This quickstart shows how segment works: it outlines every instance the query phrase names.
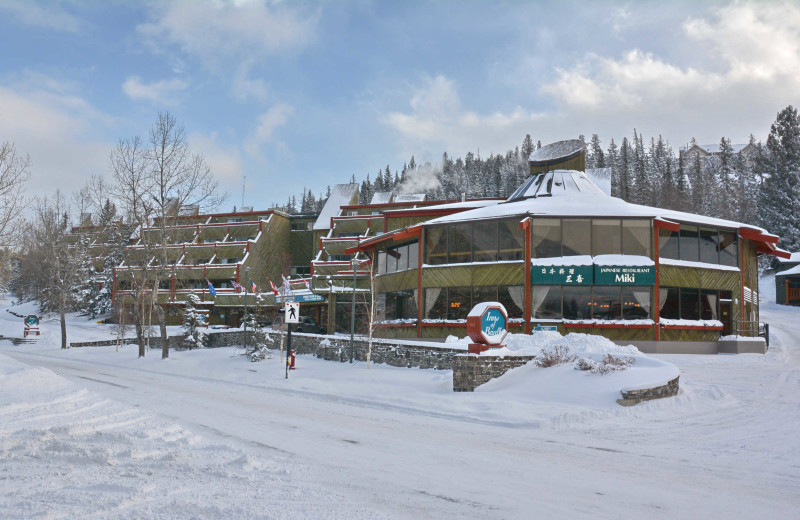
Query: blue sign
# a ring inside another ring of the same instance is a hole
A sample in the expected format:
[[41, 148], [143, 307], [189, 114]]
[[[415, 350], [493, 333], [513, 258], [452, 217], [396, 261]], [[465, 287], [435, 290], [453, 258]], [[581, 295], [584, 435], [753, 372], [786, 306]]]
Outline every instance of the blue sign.
[[502, 340], [506, 333], [506, 319], [500, 309], [494, 308], [490, 308], [481, 316], [481, 330], [488, 343], [498, 343]]
[[307, 302], [312, 302], [325, 301], [325, 298], [323, 296], [311, 293], [313, 294], [305, 294], [295, 295], [293, 299], [291, 298], [286, 299], [282, 296], [276, 296], [276, 303], [281, 303], [285, 301], [292, 301], [300, 303]]
[[533, 330], [536, 331], [558, 331], [558, 327], [556, 326], [548, 326], [536, 325]]

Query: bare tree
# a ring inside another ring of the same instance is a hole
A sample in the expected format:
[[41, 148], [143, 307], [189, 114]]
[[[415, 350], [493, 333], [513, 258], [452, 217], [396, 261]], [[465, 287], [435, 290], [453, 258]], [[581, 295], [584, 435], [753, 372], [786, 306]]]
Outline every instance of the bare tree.
[[66, 313], [75, 310], [79, 301], [77, 287], [86, 278], [83, 243], [70, 243], [68, 237], [70, 229], [69, 208], [59, 191], [51, 198], [46, 197], [38, 200], [35, 207], [35, 218], [30, 232], [33, 242], [30, 252], [31, 259], [39, 266], [38, 273], [41, 285], [40, 301], [44, 311], [55, 312], [59, 314], [61, 329], [61, 348], [67, 349]]
[[[144, 310], [144, 295], [146, 283], [152, 287], [149, 311], [155, 312], [160, 328], [162, 343], [162, 358], [169, 357], [169, 345], [166, 328], [166, 314], [164, 308], [157, 301], [157, 294], [160, 282], [175, 277], [175, 265], [170, 260], [168, 250], [170, 242], [169, 229], [179, 217], [183, 208], [195, 206], [200, 210], [215, 208], [227, 197], [221, 192], [203, 156], [192, 152], [186, 137], [185, 130], [170, 113], [160, 113], [150, 131], [146, 142], [136, 138], [120, 142], [112, 153], [111, 161], [115, 179], [118, 198], [139, 228], [140, 244], [149, 257], [139, 269], [137, 294]], [[151, 225], [156, 229], [156, 234], [145, 229]]]
[[13, 143], [3, 141], [0, 145], [0, 241], [7, 243], [19, 237], [18, 233], [23, 225], [22, 220], [19, 216], [21, 212], [28, 204], [29, 200], [22, 196], [25, 185], [30, 176], [30, 156], [22, 156], [17, 152]]

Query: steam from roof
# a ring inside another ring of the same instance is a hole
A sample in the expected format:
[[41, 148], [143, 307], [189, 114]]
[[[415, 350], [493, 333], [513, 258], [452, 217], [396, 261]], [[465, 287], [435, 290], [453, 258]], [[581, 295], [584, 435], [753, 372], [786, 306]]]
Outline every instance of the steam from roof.
[[421, 193], [429, 193], [436, 190], [442, 186], [437, 174], [436, 168], [429, 163], [425, 163], [412, 170], [407, 170], [405, 180], [397, 189], [398, 194], [403, 195]]

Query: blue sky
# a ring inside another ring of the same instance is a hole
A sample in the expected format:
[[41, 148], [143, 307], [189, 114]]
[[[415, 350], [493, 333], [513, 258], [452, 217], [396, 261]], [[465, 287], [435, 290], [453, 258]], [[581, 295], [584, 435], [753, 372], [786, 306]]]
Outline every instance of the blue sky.
[[721, 135], [743, 143], [751, 133], [764, 140], [778, 111], [789, 104], [797, 105], [800, 79], [800, 4], [793, 2], [657, 2], [319, 1], [191, 1], [125, 2], [0, 0], [0, 141], [11, 141], [33, 161], [30, 195], [77, 190], [90, 174], [106, 174], [109, 151], [119, 138], [146, 134], [159, 111], [170, 111], [185, 126], [194, 150], [203, 153], [230, 197], [223, 210], [241, 203], [242, 176], [247, 176], [245, 205], [265, 207], [309, 187], [318, 193], [328, 186], [384, 168], [400, 169], [412, 154], [419, 161], [437, 162], [444, 150], [455, 156], [478, 150], [484, 156], [518, 146], [527, 132], [544, 143], [598, 132], [604, 144], [638, 130], [647, 137], [661, 133], [676, 147], [695, 137], [702, 142], [718, 142]]

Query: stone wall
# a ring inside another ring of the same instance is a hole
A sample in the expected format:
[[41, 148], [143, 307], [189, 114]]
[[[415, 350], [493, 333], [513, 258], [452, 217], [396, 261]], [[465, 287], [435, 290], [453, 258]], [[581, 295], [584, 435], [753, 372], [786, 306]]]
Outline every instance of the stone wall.
[[[371, 361], [398, 367], [413, 367], [445, 370], [453, 368], [453, 357], [458, 354], [465, 353], [463, 349], [434, 346], [414, 345], [407, 345], [385, 340], [373, 340]], [[322, 359], [343, 362], [349, 361], [349, 338], [343, 337], [335, 337], [312, 334], [298, 333], [292, 335], [292, 348], [299, 354], [310, 354]], [[366, 361], [368, 349], [368, 341], [363, 339], [354, 339], [354, 361]], [[280, 347], [280, 335], [276, 333], [270, 333], [275, 349]]]
[[617, 400], [620, 405], [627, 406], [631, 406], [644, 401], [674, 396], [679, 392], [679, 376], [664, 385], [658, 386], [652, 388], [635, 390], [621, 391], [622, 398]]
[[510, 370], [524, 365], [533, 360], [535, 356], [510, 356], [501, 358], [497, 356], [483, 356], [463, 354], [454, 356], [453, 363], [453, 391], [458, 392], [472, 392], [475, 388], [493, 379], [501, 376]]

